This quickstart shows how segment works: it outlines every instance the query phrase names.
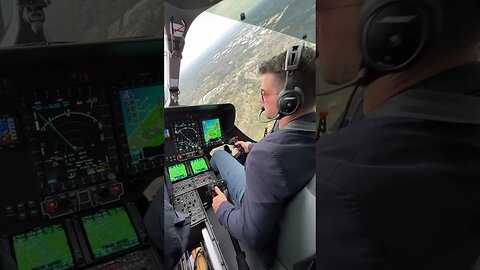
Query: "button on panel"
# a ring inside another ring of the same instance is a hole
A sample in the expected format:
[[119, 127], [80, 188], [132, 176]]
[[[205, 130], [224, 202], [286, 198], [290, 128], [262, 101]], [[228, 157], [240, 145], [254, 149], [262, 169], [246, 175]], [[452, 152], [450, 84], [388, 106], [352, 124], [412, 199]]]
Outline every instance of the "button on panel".
[[174, 198], [173, 203], [175, 210], [183, 213], [190, 216], [191, 220], [193, 226], [199, 223], [205, 219], [205, 214], [202, 203], [196, 190], [191, 191], [183, 194]]

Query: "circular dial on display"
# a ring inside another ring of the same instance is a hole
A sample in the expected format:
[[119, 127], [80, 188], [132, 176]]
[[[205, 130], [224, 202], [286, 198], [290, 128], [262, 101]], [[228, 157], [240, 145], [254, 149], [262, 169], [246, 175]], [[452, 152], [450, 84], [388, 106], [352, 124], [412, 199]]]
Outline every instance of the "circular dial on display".
[[183, 121], [174, 124], [174, 130], [176, 146], [177, 150], [179, 154], [184, 154], [196, 151], [201, 149], [201, 139], [199, 129], [197, 123], [193, 122], [187, 122]]
[[42, 186], [54, 186], [66, 188], [75, 186], [74, 180], [84, 177], [91, 176], [97, 173], [103, 172], [109, 169], [109, 159], [107, 153], [107, 144], [105, 140], [104, 127], [102, 122], [95, 113], [100, 105], [96, 97], [88, 97], [69, 100], [59, 99], [53, 102], [44, 103], [40, 102], [35, 103], [33, 107], [33, 117], [36, 131], [36, 135], [40, 145], [40, 150], [45, 168], [46, 178], [46, 183]]

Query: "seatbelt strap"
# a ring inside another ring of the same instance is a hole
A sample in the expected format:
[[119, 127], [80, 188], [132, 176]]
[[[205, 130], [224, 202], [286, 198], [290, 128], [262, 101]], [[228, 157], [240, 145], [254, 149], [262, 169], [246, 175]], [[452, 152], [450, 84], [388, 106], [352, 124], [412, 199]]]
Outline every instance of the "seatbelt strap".
[[372, 113], [366, 116], [366, 118], [379, 117], [405, 117], [425, 120], [429, 120], [454, 123], [473, 124], [480, 125], [480, 97], [446, 92], [442, 92], [420, 89], [411, 89], [395, 96], [389, 100], [383, 105]]

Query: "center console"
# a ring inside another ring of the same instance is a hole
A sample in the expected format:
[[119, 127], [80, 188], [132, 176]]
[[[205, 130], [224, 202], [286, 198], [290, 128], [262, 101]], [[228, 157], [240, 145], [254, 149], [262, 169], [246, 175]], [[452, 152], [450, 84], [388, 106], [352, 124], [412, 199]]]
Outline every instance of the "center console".
[[209, 150], [222, 145], [228, 140], [228, 133], [233, 127], [235, 112], [233, 105], [229, 104], [165, 108], [165, 171], [166, 181], [171, 181], [173, 188], [172, 204], [176, 211], [189, 215], [191, 222], [191, 230], [189, 242], [186, 253], [175, 269], [191, 269], [192, 251], [199, 247], [203, 248], [206, 252], [209, 263], [214, 269], [227, 269], [226, 263], [209, 219], [205, 210], [211, 207], [211, 193], [209, 186], [218, 180], [209, 162]]

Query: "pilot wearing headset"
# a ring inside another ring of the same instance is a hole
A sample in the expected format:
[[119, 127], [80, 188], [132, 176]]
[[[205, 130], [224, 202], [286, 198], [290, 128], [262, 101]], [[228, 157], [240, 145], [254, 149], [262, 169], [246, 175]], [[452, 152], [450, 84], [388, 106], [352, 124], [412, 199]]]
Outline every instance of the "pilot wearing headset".
[[363, 116], [319, 140], [317, 144], [317, 269], [354, 269], [358, 270], [389, 269], [443, 269], [470, 270], [480, 255], [480, 113], [480, 64], [477, 60], [480, 31], [480, 0], [317, 0], [317, 45], [323, 78], [329, 83], [343, 85], [334, 91], [350, 86], [364, 87], [361, 105]]
[[291, 198], [301, 190], [313, 176], [315, 171], [314, 153], [315, 152], [315, 53], [313, 49], [306, 47], [303, 43], [290, 46], [288, 51], [276, 56], [260, 65], [259, 72], [262, 76], [261, 102], [268, 118], [279, 119], [279, 129], [273, 133], [269, 134], [249, 149], [244, 150], [249, 153], [244, 167], [228, 153], [222, 150], [214, 152], [211, 159], [211, 164], [213, 169], [220, 172], [221, 177], [226, 181], [228, 191], [235, 205], [229, 203], [220, 189], [216, 188], [217, 195], [213, 200], [213, 208], [219, 221], [230, 233], [234, 237], [254, 251], [265, 268], [269, 269], [273, 264], [276, 252], [278, 231], [278, 222]]

